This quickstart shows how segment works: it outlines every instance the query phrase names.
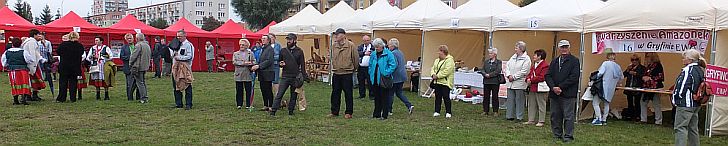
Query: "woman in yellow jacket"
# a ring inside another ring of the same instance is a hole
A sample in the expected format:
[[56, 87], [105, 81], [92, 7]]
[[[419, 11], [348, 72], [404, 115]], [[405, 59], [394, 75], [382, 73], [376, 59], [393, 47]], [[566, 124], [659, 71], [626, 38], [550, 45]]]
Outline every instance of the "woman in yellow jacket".
[[454, 75], [455, 67], [454, 58], [448, 54], [448, 46], [444, 45], [439, 46], [437, 51], [438, 59], [436, 59], [433, 66], [431, 70], [431, 76], [434, 81], [430, 84], [430, 88], [434, 88], [436, 97], [435, 102], [435, 113], [432, 115], [437, 118], [440, 114], [441, 104], [444, 99], [446, 111], [446, 118], [450, 118], [452, 116], [451, 107], [451, 101], [449, 98], [449, 91], [453, 88], [454, 84]]

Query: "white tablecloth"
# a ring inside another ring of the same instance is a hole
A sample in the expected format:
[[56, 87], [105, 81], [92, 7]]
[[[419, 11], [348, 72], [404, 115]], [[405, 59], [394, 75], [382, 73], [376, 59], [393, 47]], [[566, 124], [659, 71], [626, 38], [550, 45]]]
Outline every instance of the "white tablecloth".
[[483, 78], [482, 74], [477, 73], [473, 72], [474, 73], [459, 72], [455, 72], [454, 80], [454, 84], [457, 85], [467, 85], [472, 87], [483, 88]]

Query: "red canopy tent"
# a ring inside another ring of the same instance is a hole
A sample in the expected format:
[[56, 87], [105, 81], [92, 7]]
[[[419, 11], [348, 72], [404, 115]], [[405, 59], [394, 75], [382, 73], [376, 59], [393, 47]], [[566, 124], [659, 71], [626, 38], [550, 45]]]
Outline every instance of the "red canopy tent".
[[120, 20], [115, 24], [107, 28], [112, 29], [108, 32], [115, 33], [131, 33], [133, 34], [139, 31], [146, 35], [164, 36], [165, 32], [166, 31], [152, 27], [140, 21], [135, 17], [133, 15], [129, 14]]
[[[3, 47], [0, 47], [0, 54], [4, 53], [6, 44], [9, 40], [10, 36], [17, 37], [25, 37], [29, 35], [27, 31], [33, 28], [36, 28], [36, 26], [18, 15], [7, 7], [6, 6], [0, 9], [0, 30], [4, 31], [2, 35], [0, 35], [0, 45]], [[0, 68], [2, 68], [2, 65], [0, 65]]]
[[265, 27], [264, 28], [257, 31], [256, 34], [261, 35], [261, 36], [269, 33], [270, 27], [271, 27], [277, 24], [277, 22], [273, 21], [270, 23]]
[[[239, 38], [246, 38], [252, 43], [260, 39], [261, 35], [256, 34], [246, 29], [242, 26], [236, 23], [232, 20], [229, 20], [216, 29], [211, 32], [214, 33], [219, 34], [216, 52], [215, 51], [216, 56], [222, 56], [225, 58], [222, 60], [227, 60], [231, 60], [232, 54], [240, 49], [239, 44]], [[226, 64], [228, 64], [225, 70], [232, 71], [234, 67], [231, 62], [227, 61]]]
[[184, 18], [180, 18], [176, 23], [172, 25], [165, 29], [167, 40], [173, 40], [179, 30], [184, 30], [187, 35], [187, 40], [191, 42], [195, 48], [194, 55], [194, 59], [192, 67], [192, 71], [207, 71], [207, 66], [205, 50], [205, 44], [207, 41], [211, 42], [213, 46], [216, 45], [216, 34], [203, 30], [194, 25]]
[[[42, 27], [42, 30], [46, 32], [46, 38], [51, 41], [55, 45], [60, 44], [62, 36], [75, 30], [79, 31], [80, 37], [78, 41], [88, 48], [94, 45], [94, 37], [98, 35], [103, 37], [108, 40], [108, 35], [106, 32], [110, 29], [99, 27], [88, 22], [72, 11], [67, 14], [59, 19], [47, 24]], [[104, 44], [108, 45], [108, 41], [104, 43], [106, 43]]]

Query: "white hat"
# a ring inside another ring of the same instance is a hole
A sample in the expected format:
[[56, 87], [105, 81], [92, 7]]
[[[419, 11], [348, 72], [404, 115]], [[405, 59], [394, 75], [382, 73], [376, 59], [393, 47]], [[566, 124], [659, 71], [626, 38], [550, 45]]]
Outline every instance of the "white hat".
[[558, 44], [558, 47], [565, 46], [570, 46], [570, 44], [568, 40], [560, 40]]

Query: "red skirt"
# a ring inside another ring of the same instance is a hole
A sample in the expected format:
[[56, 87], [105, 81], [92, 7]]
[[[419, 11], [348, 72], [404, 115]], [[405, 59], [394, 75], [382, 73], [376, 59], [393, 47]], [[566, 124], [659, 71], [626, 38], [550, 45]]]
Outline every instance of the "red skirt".
[[104, 80], [92, 80], [89, 82], [89, 86], [90, 85], [97, 87], [111, 87], [109, 86], [108, 86]]
[[45, 83], [42, 79], [42, 74], [40, 69], [37, 69], [35, 74], [34, 75], [30, 75], [31, 83], [31, 85], [32, 89], [37, 90], [45, 89], [46, 88], [46, 84]]
[[15, 70], [8, 73], [10, 83], [11, 87], [11, 93], [13, 96], [18, 95], [29, 95], [31, 94], [30, 83], [30, 74], [29, 76], [28, 70]]
[[85, 69], [82, 68], [81, 71], [81, 76], [80, 74], [81, 79], [78, 79], [77, 85], [77, 89], [81, 89], [89, 87], [88, 86], [88, 81], [87, 81], [85, 73]]

